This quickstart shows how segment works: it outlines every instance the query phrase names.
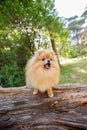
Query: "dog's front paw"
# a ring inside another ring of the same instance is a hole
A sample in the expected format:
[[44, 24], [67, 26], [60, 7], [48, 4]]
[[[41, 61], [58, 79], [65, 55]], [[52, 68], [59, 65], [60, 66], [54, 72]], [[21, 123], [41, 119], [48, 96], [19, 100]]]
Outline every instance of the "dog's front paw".
[[52, 88], [49, 88], [47, 91], [49, 97], [52, 98], [53, 97], [53, 93]]
[[51, 99], [53, 96], [53, 94], [48, 95]]
[[34, 95], [38, 93], [38, 89], [34, 89], [33, 93]]

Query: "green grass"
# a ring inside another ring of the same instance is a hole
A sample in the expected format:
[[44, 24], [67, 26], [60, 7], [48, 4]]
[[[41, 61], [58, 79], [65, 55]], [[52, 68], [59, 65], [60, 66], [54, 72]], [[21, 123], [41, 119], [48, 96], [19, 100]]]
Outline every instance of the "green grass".
[[60, 80], [59, 84], [74, 83], [87, 83], [87, 57], [84, 58], [72, 60], [72, 62], [69, 62], [62, 64], [60, 76]]

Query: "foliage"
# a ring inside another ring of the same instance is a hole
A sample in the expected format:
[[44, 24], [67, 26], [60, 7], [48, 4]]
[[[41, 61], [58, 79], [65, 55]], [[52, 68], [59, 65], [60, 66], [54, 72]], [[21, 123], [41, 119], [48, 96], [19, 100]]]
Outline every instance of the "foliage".
[[80, 51], [80, 55], [86, 55], [87, 53], [87, 49], [85, 48]]
[[15, 62], [12, 64], [9, 63], [7, 66], [5, 63], [5, 65], [1, 67], [0, 79], [0, 83], [2, 87], [11, 87], [16, 86], [14, 87], [19, 86], [23, 86], [24, 84], [24, 70], [22, 70], [18, 67], [16, 63]]
[[76, 51], [77, 55], [76, 53], [77, 56], [82, 54], [81, 53], [83, 50], [84, 52], [85, 47], [87, 51], [87, 26], [86, 22], [87, 16], [87, 8], [85, 8], [85, 10], [81, 16], [81, 17], [76, 16], [66, 19], [68, 20], [67, 24], [69, 25], [67, 27], [70, 31], [70, 35], [71, 45], [76, 47], [77, 53]]
[[69, 55], [68, 57], [70, 58], [74, 58], [79, 56], [79, 54], [77, 48], [74, 46], [72, 46], [71, 48], [70, 46]]
[[[67, 38], [65, 38], [66, 32], [64, 36], [61, 32], [64, 32], [65, 28], [64, 30], [63, 24], [58, 16], [56, 11], [54, 7], [54, 0], [46, 0], [48, 1], [40, 0], [17, 0], [13, 1], [9, 0], [2, 0], [4, 1], [0, 1], [0, 84], [5, 87], [18, 86], [24, 85], [25, 84], [24, 75], [24, 71], [23, 71], [27, 60], [34, 54], [36, 50], [42, 47], [46, 48], [50, 48], [52, 47], [50, 38], [51, 39], [53, 38], [55, 42], [55, 36], [57, 39], [57, 37], [67, 39], [68, 37], [68, 35], [67, 34]], [[49, 37], [51, 33], [53, 37]]]

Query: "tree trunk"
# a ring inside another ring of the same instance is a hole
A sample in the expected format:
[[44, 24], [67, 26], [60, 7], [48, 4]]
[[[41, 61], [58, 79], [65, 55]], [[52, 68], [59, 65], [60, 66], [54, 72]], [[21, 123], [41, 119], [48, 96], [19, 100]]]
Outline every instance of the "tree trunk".
[[60, 65], [61, 67], [60, 62], [57, 52], [56, 48], [55, 41], [51, 33], [50, 32], [50, 36], [52, 48], [56, 55], [58, 60], [59, 65]]
[[62, 85], [57, 88], [57, 87], [53, 90], [54, 94], [54, 96], [53, 98], [49, 98], [46, 93], [41, 94], [41, 93], [36, 94], [38, 95], [34, 95], [32, 94], [33, 90], [30, 88], [23, 87], [17, 88], [0, 88], [0, 130], [87, 130], [87, 84], [76, 84], [72, 85]]

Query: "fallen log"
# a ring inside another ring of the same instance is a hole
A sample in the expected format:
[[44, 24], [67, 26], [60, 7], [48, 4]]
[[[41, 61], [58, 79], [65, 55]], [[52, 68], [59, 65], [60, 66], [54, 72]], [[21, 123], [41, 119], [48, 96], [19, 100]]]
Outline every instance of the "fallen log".
[[57, 88], [54, 89], [54, 96], [53, 98], [49, 98], [46, 93], [43, 94], [39, 93], [38, 95], [34, 95], [32, 94], [33, 90], [30, 88], [23, 87], [17, 88], [0, 88], [0, 130], [87, 130], [87, 84], [74, 84], [72, 85], [62, 85]]

